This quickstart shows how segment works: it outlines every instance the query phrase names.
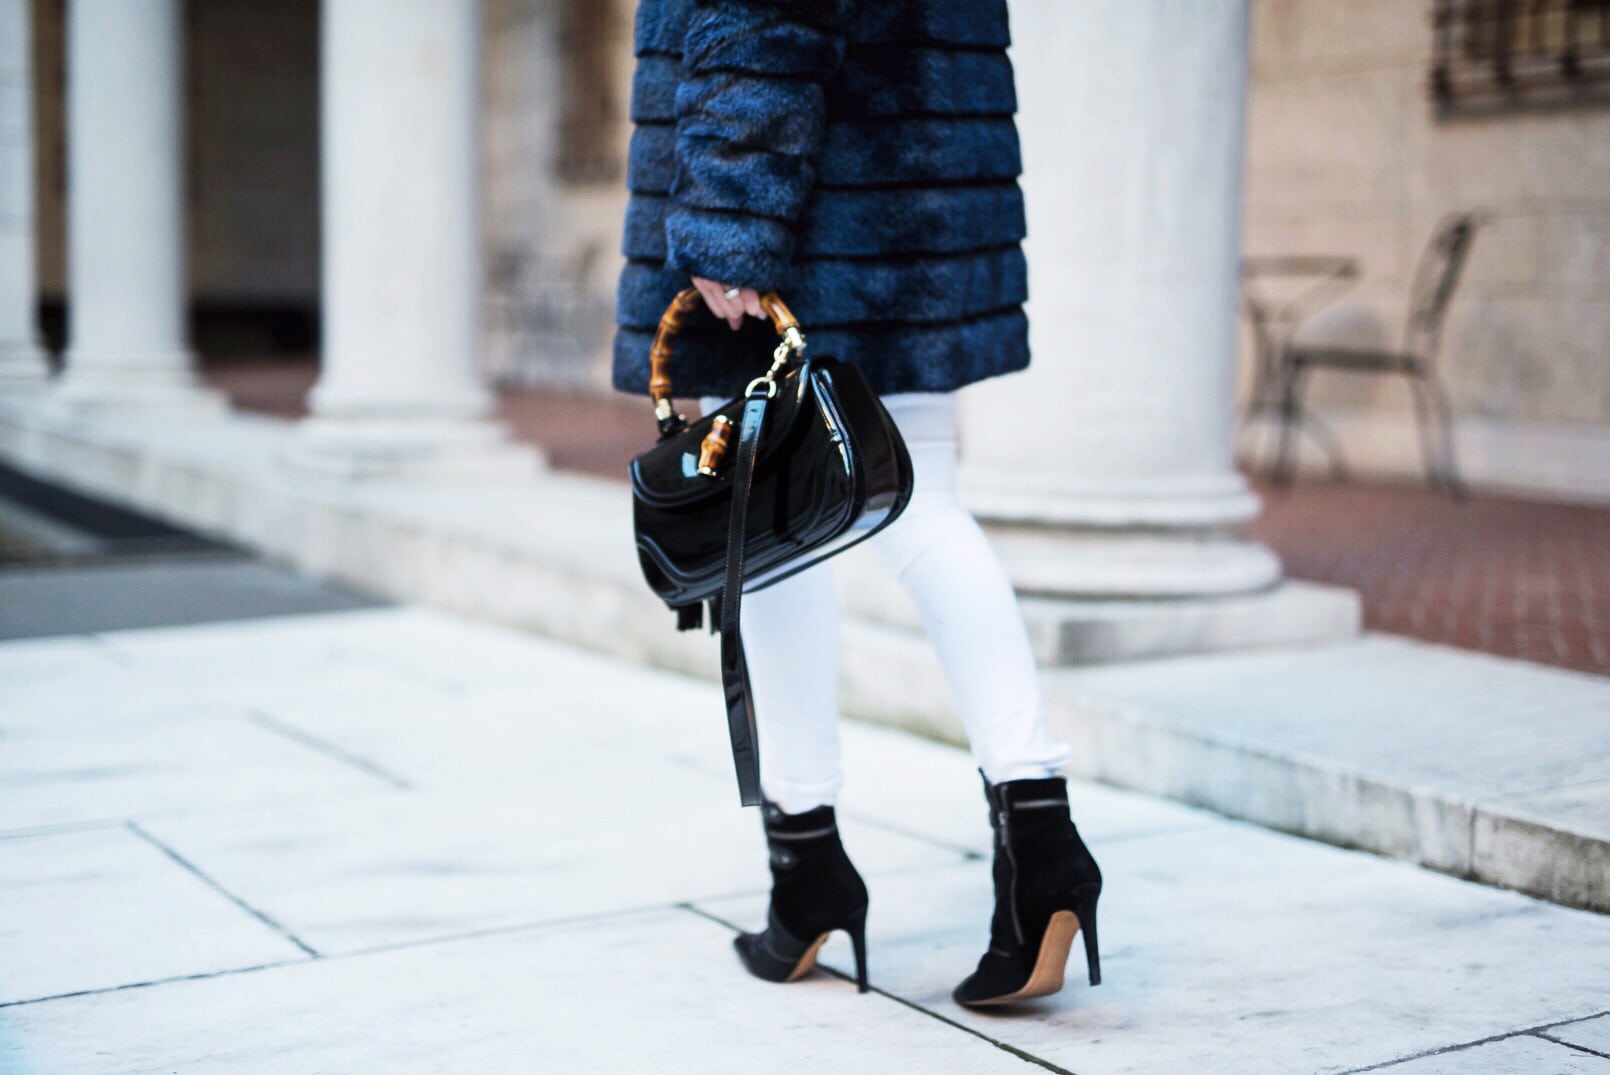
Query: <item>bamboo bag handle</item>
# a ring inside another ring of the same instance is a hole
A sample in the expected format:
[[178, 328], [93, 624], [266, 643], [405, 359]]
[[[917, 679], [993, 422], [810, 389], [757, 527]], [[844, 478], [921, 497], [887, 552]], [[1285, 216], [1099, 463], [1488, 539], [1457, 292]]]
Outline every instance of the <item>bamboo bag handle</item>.
[[[688, 317], [702, 303], [702, 297], [696, 288], [690, 286], [676, 294], [660, 319], [650, 353], [649, 393], [662, 435], [676, 431], [685, 423], [671, 407], [672, 383], [670, 373], [670, 357], [675, 339]], [[804, 343], [797, 320], [777, 293], [773, 291], [761, 295], [760, 302], [783, 341], [778, 354], [785, 354], [784, 348], [795, 353], [803, 349]], [[781, 363], [774, 362], [773, 374]]]

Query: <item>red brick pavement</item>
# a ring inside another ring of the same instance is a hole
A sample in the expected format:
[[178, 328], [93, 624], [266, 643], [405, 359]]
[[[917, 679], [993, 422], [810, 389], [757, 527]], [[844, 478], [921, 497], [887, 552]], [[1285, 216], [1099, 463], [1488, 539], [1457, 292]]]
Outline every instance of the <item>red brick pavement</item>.
[[1246, 531], [1278, 551], [1292, 577], [1345, 585], [1362, 592], [1367, 627], [1459, 647], [1602, 674], [1610, 674], [1610, 509], [1481, 496], [1460, 504], [1416, 486], [1325, 482], [1299, 485], [1284, 495], [1263, 488], [1265, 511]]
[[[1292, 577], [1349, 586], [1362, 592], [1367, 628], [1494, 654], [1610, 675], [1610, 509], [1478, 496], [1460, 505], [1415, 485], [1300, 482], [1287, 494], [1263, 489], [1266, 510], [1246, 531], [1278, 552]], [[498, 410], [522, 440], [542, 444], [554, 466], [621, 479], [628, 459], [653, 437], [652, 419], [644, 401], [606, 392], [523, 390], [503, 393]], [[205, 374], [241, 408], [285, 415], [302, 414], [302, 398], [316, 375], [312, 361], [210, 365]]]

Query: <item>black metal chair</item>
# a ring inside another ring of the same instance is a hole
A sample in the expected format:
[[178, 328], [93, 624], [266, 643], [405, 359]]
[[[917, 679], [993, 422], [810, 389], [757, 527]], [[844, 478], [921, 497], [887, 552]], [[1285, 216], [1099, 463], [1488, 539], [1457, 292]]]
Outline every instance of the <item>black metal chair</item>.
[[1412, 391], [1424, 464], [1430, 484], [1462, 500], [1466, 491], [1458, 473], [1453, 441], [1451, 407], [1436, 366], [1446, 315], [1466, 261], [1478, 219], [1477, 213], [1449, 215], [1439, 224], [1413, 278], [1409, 310], [1401, 349], [1395, 351], [1303, 344], [1288, 336], [1278, 363], [1279, 448], [1271, 477], [1277, 486], [1289, 485], [1295, 465], [1294, 437], [1304, 414], [1302, 394], [1310, 375], [1319, 368], [1361, 373], [1397, 373], [1407, 377]]
[[[1308, 318], [1354, 286], [1360, 276], [1357, 260], [1350, 257], [1288, 255], [1244, 257], [1242, 267], [1242, 300], [1250, 332], [1254, 358], [1250, 397], [1240, 416], [1238, 437], [1262, 429], [1261, 418], [1281, 415], [1281, 359], [1290, 336]], [[1298, 408], [1296, 428], [1311, 435], [1327, 455], [1333, 479], [1340, 481], [1348, 477], [1338, 438], [1312, 410]], [[1275, 281], [1285, 296], [1279, 300], [1264, 291]]]

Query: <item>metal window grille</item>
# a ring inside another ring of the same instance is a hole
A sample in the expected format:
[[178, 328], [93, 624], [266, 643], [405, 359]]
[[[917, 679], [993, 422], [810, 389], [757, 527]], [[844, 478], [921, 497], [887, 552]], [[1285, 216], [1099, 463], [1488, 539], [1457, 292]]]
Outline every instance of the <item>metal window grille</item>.
[[1433, 0], [1434, 41], [1429, 90], [1440, 115], [1589, 103], [1610, 103], [1610, 0]]

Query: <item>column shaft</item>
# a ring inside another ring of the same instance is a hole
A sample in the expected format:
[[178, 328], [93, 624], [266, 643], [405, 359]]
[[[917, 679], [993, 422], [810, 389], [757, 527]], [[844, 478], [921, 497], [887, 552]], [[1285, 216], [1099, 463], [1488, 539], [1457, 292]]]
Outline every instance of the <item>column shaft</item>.
[[[501, 427], [486, 419], [493, 402], [478, 373], [481, 262], [478, 229], [478, 138], [480, 24], [478, 3], [435, 0], [325, 0], [322, 11], [322, 369], [295, 461], [355, 477], [483, 467], [490, 458], [514, 459]], [[529, 470], [531, 455], [521, 452], [516, 465]]]
[[216, 398], [199, 390], [186, 337], [186, 302], [183, 161], [182, 46], [179, 0], [70, 0], [67, 15], [69, 343], [58, 399], [80, 405], [127, 407], [216, 404]]
[[1082, 0], [1077, 4], [1025, 4], [1013, 8], [1027, 207], [1032, 363], [1027, 372], [970, 388], [964, 403], [965, 483], [971, 505], [986, 519], [1026, 528], [998, 532], [1015, 578], [1028, 588], [1081, 595], [1154, 595], [1233, 592], [1267, 586], [1279, 577], [1279, 563], [1265, 549], [1230, 537], [1228, 529], [1256, 514], [1257, 501], [1233, 466], [1231, 433], [1243, 135], [1248, 55], [1246, 0], [1194, 0], [1190, 3]]
[[31, 63], [30, 0], [0, 0], [0, 386], [41, 382], [49, 370], [40, 341], [37, 318], [38, 298], [35, 238], [34, 148]]

